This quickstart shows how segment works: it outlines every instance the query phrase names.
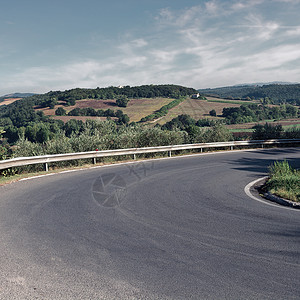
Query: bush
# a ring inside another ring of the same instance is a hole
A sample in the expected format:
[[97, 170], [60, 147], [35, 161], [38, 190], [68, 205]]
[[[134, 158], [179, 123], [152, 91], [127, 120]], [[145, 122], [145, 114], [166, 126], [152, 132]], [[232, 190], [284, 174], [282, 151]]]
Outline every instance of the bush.
[[289, 139], [300, 139], [300, 128], [294, 127], [289, 129], [284, 132], [284, 138]]
[[116, 101], [117, 106], [122, 107], [127, 107], [129, 100], [125, 95], [122, 95], [118, 96], [118, 97]]
[[273, 126], [267, 123], [264, 125], [255, 125], [253, 128], [255, 129], [252, 135], [252, 139], [255, 140], [256, 140], [277, 139], [281, 137], [283, 130], [282, 126], [281, 125], [277, 125]]
[[225, 126], [220, 124], [217, 124], [205, 131], [203, 138], [203, 142], [224, 142], [233, 140], [233, 136], [232, 134]]
[[212, 116], [216, 117], [217, 115], [215, 110], [214, 109], [209, 112], [210, 116]]

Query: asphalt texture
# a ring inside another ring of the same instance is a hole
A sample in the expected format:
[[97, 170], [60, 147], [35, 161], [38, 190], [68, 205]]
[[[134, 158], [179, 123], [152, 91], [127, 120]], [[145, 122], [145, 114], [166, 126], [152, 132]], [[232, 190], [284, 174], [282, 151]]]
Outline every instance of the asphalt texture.
[[268, 205], [250, 198], [244, 193], [244, 188], [249, 182], [266, 175], [268, 166], [275, 160], [287, 159], [294, 167], [300, 167], [300, 148], [284, 148], [239, 152], [231, 152], [158, 160], [65, 173], [17, 182], [0, 187], [0, 299], [183, 299], [300, 299], [300, 257], [299, 253], [300, 229], [300, 211], [275, 205]]

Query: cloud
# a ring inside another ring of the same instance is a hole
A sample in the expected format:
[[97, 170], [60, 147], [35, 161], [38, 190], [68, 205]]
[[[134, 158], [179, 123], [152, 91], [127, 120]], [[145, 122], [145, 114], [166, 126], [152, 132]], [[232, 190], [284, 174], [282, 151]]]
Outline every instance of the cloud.
[[213, 14], [217, 13], [219, 7], [218, 6], [216, 2], [216, 1], [213, 0], [213, 1], [206, 2], [205, 5], [206, 11], [211, 14]]
[[296, 36], [300, 35], [300, 26], [298, 27], [289, 27], [290, 29], [286, 31], [286, 34], [289, 36]]
[[254, 29], [256, 32], [256, 37], [260, 39], [265, 40], [271, 39], [276, 31], [280, 28], [280, 24], [276, 22], [272, 21], [264, 21], [263, 18], [258, 15], [255, 15], [251, 13], [245, 18], [248, 24], [244, 25], [240, 25], [245, 28]]
[[[299, 64], [300, 56], [297, 38], [300, 34], [300, 26], [290, 26], [285, 19], [273, 18], [262, 11], [257, 14], [257, 6], [268, 2], [262, 0], [252, 1], [236, 1], [226, 5], [220, 1], [208, 1], [204, 4], [177, 10], [166, 8], [161, 9], [153, 19], [153, 26], [147, 31], [142, 31], [138, 34], [129, 31], [115, 39], [109, 40], [109, 55], [104, 51], [93, 55], [79, 56], [68, 60], [62, 65], [49, 65], [27, 68], [9, 75], [2, 79], [1, 85], [6, 87], [7, 93], [17, 90], [40, 92], [46, 92], [50, 90], [62, 90], [77, 87], [103, 87], [107, 86], [173, 83], [199, 88], [236, 84], [237, 83], [280, 80], [285, 81], [297, 81], [300, 76]], [[97, 39], [93, 39], [93, 47], [97, 46]], [[104, 41], [99, 41], [99, 50]]]
[[252, 63], [256, 70], [278, 69], [282, 67], [286, 64], [300, 59], [300, 52], [299, 50], [300, 44], [296, 44], [292, 45], [283, 45], [269, 49], [260, 53], [252, 55], [253, 56], [249, 57]]
[[204, 11], [200, 4], [196, 6], [193, 6], [182, 10], [176, 11], [172, 11], [168, 8], [164, 8], [160, 10], [159, 15], [155, 17], [155, 19], [158, 23], [159, 25], [175, 27], [182, 27], [187, 26], [196, 22], [200, 19], [200, 16]]
[[264, 0], [253, 0], [249, 1], [239, 1], [232, 4], [231, 9], [234, 12], [240, 10], [250, 9], [249, 8], [262, 4], [263, 2], [264, 4]]

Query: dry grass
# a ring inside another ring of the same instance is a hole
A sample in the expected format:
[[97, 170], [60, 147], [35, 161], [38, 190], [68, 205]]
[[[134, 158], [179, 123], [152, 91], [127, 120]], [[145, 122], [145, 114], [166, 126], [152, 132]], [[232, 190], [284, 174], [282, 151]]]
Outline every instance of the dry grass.
[[4, 99], [4, 101], [0, 102], [0, 106], [4, 105], [8, 105], [12, 103], [21, 99], [23, 98], [6, 98], [8, 99]]
[[205, 100], [195, 99], [188, 99], [170, 110], [168, 114], [156, 122], [160, 124], [163, 124], [182, 114], [186, 114], [189, 115], [196, 120], [201, 119], [209, 118], [214, 119], [220, 119], [220, 117], [211, 117], [209, 114], [210, 111], [214, 109], [216, 111], [217, 115], [221, 115], [223, 108], [228, 107], [239, 107], [240, 104], [209, 102]]
[[139, 121], [144, 117], [158, 110], [163, 106], [168, 104], [174, 100], [173, 98], [163, 98], [157, 97], [159, 98], [150, 98], [134, 99], [130, 101], [127, 107], [122, 109], [124, 113], [128, 115], [130, 119], [130, 120], [135, 122]]

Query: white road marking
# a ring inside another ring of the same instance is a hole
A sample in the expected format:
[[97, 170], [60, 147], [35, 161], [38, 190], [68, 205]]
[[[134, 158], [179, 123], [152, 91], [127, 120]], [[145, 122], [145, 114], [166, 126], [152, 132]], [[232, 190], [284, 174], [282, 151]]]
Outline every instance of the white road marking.
[[275, 204], [274, 203], [267, 201], [269, 200], [264, 200], [259, 198], [255, 196], [250, 192], [250, 188], [258, 182], [268, 177], [269, 176], [265, 176], [265, 177], [260, 178], [253, 181], [246, 185], [244, 189], [245, 193], [251, 198], [257, 201], [274, 207], [287, 209], [295, 211], [295, 209], [291, 207], [283, 206], [285, 205]]

